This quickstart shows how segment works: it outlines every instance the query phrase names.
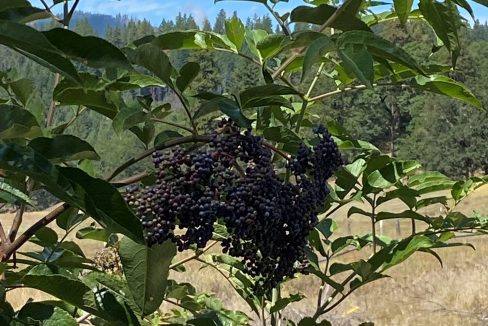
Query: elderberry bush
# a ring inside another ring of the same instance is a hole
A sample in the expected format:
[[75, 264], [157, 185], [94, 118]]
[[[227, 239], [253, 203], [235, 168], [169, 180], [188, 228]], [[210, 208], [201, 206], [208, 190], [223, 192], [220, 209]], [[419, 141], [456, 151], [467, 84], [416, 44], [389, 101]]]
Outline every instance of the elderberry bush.
[[[301, 145], [296, 156], [289, 161], [287, 168], [294, 174], [296, 182], [281, 179], [277, 174], [273, 162], [273, 153], [259, 136], [254, 136], [250, 130], [241, 133], [239, 128], [230, 121], [221, 121], [206, 149], [187, 153], [181, 148], [165, 153], [155, 153], [153, 158], [157, 174], [157, 183], [152, 187], [127, 191], [127, 200], [142, 221], [148, 246], [169, 240], [174, 241], [181, 252], [193, 245], [203, 249], [212, 236], [214, 223], [218, 220], [227, 226], [229, 237], [222, 242], [223, 251], [235, 257], [241, 258], [246, 272], [256, 279], [255, 291], [263, 293], [275, 287], [287, 277], [291, 277], [306, 266], [307, 237], [318, 221], [317, 215], [328, 194], [327, 181], [342, 163], [338, 148], [324, 127], [314, 130], [320, 139], [313, 148]], [[176, 227], [183, 230], [175, 232]]]

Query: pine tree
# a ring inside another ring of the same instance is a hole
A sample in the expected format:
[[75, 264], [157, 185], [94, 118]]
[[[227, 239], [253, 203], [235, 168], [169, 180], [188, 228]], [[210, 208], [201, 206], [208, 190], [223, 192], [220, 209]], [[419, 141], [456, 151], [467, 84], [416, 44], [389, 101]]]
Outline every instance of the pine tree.
[[193, 16], [191, 14], [187, 16], [185, 25], [185, 29], [188, 30], [193, 30], [198, 29], [198, 26]]
[[147, 35], [151, 35], [154, 34], [154, 29], [150, 22], [148, 20], [144, 19], [144, 20], [138, 22], [137, 25], [136, 38], [140, 38]]
[[267, 15], [261, 18], [260, 23], [257, 27], [258, 28], [266, 31], [270, 34], [274, 33], [273, 32], [273, 22], [271, 18]]
[[202, 25], [202, 30], [205, 31], [212, 31], [212, 27], [210, 21], [209, 22], [208, 18], [205, 18]]
[[118, 26], [112, 27], [108, 26], [106, 30], [106, 34], [105, 38], [110, 42], [118, 47], [122, 47], [125, 45], [123, 36], [122, 35], [122, 29]]
[[215, 21], [213, 29], [214, 32], [222, 34], [225, 33], [225, 22], [227, 18], [225, 11], [222, 9], [221, 9], [218, 14]]
[[184, 30], [186, 25], [186, 13], [184, 16], [181, 12], [179, 13], [178, 13], [177, 17], [176, 17], [174, 25], [175, 25], [175, 30]]
[[86, 36], [92, 35], [96, 35], [96, 34], [87, 17], [83, 17], [77, 21], [73, 29], [76, 32], [81, 35]]
[[175, 25], [173, 21], [171, 20], [169, 20], [163, 19], [158, 29], [159, 33], [166, 33], [175, 30]]
[[200, 64], [200, 74], [196, 77], [191, 86], [191, 88], [195, 93], [210, 92], [221, 94], [223, 91], [222, 82], [220, 78], [223, 75], [220, 70], [221, 64], [216, 58], [216, 55], [213, 53], [205, 51], [196, 51], [191, 53], [187, 60], [192, 62], [196, 62]]

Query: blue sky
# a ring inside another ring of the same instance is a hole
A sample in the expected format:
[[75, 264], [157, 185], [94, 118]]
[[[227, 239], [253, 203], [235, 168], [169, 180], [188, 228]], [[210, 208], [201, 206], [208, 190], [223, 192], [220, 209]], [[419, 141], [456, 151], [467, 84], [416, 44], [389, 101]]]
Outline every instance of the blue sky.
[[[261, 15], [266, 13], [266, 10], [262, 4], [242, 1], [225, 1], [214, 4], [212, 0], [107, 0], [81, 0], [79, 7], [80, 10], [111, 15], [115, 15], [119, 13], [128, 15], [128, 16], [141, 19], [145, 18], [150, 20], [154, 25], [158, 25], [163, 18], [169, 19], [173, 18], [180, 12], [191, 14], [200, 22], [206, 17], [213, 20], [220, 9], [224, 9], [229, 12], [237, 11], [240, 17], [244, 19], [255, 14]], [[488, 8], [482, 6], [472, 1], [470, 1], [476, 16], [480, 21], [484, 21], [488, 20]], [[286, 11], [300, 4], [304, 4], [304, 0], [291, 0], [287, 3], [281, 3], [276, 7], [281, 11]], [[40, 0], [32, 0], [31, 3], [40, 6]]]

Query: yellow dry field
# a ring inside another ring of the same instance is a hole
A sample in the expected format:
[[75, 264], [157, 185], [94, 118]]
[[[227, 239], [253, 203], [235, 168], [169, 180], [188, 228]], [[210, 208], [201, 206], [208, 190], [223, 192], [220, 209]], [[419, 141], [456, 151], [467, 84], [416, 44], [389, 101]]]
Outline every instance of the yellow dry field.
[[[368, 320], [378, 325], [488, 325], [488, 236], [484, 237], [468, 237], [457, 240], [472, 243], [476, 250], [466, 247], [451, 248], [438, 251], [444, 263], [443, 267], [430, 255], [418, 253], [404, 263], [392, 269], [389, 274], [391, 277], [368, 284], [347, 299], [334, 311], [326, 317], [335, 325], [357, 325]], [[242, 299], [235, 295], [226, 280], [214, 270], [208, 268], [200, 269], [201, 265], [193, 262], [187, 265], [186, 273], [173, 272], [171, 277], [180, 281], [188, 281], [195, 285], [199, 291], [209, 291], [214, 293], [231, 309], [238, 309], [248, 312], [246, 305]], [[290, 305], [285, 314], [296, 320], [313, 313], [317, 304], [316, 295], [320, 284], [313, 277], [303, 276], [288, 283], [283, 292], [288, 293], [302, 293], [307, 296], [303, 301]], [[478, 190], [462, 203], [459, 210], [467, 214], [477, 212], [488, 215], [488, 186]], [[29, 299], [40, 300], [48, 297], [33, 290], [16, 290], [9, 293], [8, 298], [15, 307], [19, 307]], [[363, 216], [353, 216], [350, 220], [350, 227], [354, 233], [369, 232], [369, 223]], [[348, 231], [345, 216], [347, 209], [339, 211], [332, 217], [338, 221], [341, 233]], [[92, 241], [82, 241], [81, 245], [91, 258], [101, 245]], [[30, 225], [47, 212], [26, 213], [24, 227]], [[383, 234], [395, 237], [396, 233], [395, 221], [383, 224]], [[400, 212], [404, 209], [400, 203], [389, 203], [384, 209]], [[0, 215], [1, 222], [8, 225], [13, 218], [12, 214]], [[401, 232], [407, 234], [410, 230], [410, 222], [401, 223]], [[359, 257], [356, 252], [339, 258], [349, 261]], [[25, 252], [35, 247], [23, 248]]]

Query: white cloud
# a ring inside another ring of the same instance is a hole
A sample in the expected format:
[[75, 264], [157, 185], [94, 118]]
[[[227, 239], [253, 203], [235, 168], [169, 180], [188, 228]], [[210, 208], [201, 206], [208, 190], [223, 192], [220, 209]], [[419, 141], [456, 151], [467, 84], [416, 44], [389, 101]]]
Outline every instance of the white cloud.
[[191, 1], [187, 1], [185, 5], [181, 10], [184, 13], [192, 14], [195, 20], [198, 24], [202, 24], [204, 20], [207, 16], [205, 9], [201, 7], [198, 3], [198, 2], [195, 3]]

